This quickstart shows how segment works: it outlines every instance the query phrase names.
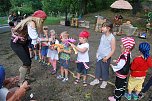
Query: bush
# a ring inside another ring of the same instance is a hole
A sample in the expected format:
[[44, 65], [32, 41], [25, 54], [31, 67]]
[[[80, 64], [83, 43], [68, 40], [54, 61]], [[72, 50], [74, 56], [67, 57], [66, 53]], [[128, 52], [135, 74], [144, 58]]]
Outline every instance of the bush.
[[10, 12], [15, 12], [18, 13], [16, 12], [20, 11], [21, 15], [28, 14], [26, 15], [30, 15], [34, 12], [31, 7], [24, 6], [22, 7], [16, 7], [12, 9], [10, 9]]

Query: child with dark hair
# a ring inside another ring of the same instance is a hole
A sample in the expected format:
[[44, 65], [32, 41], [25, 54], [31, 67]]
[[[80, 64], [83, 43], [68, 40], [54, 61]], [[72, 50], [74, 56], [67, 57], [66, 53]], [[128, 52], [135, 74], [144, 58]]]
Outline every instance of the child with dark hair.
[[101, 85], [100, 88], [105, 88], [107, 86], [107, 82], [109, 79], [109, 69], [111, 58], [111, 57], [114, 53], [115, 49], [115, 38], [113, 34], [112, 33], [113, 24], [108, 20], [104, 23], [103, 24], [101, 29], [103, 34], [102, 34], [99, 46], [96, 54], [97, 60], [95, 72], [95, 77], [96, 79], [91, 82], [90, 85], [94, 85], [99, 84], [101, 79], [103, 80]]
[[121, 49], [121, 54], [117, 60], [113, 60], [117, 65], [115, 66], [111, 64], [111, 66], [113, 70], [116, 74], [115, 88], [114, 92], [114, 96], [112, 96], [108, 97], [109, 101], [120, 101], [122, 96], [124, 95], [126, 86], [126, 82], [128, 75], [130, 67], [130, 59], [131, 51], [133, 48], [135, 44], [135, 42], [133, 38], [129, 37], [124, 37], [126, 38], [121, 38], [121, 40], [122, 44], [120, 45]]
[[[129, 100], [131, 100], [132, 95], [134, 99], [134, 100], [138, 100], [138, 95], [140, 92], [142, 88], [143, 83], [145, 79], [147, 72], [150, 67], [152, 67], [152, 58], [151, 58], [149, 53], [150, 49], [150, 44], [146, 42], [142, 42], [141, 44], [140, 42], [139, 48], [140, 56], [136, 57], [131, 64], [131, 71], [128, 83], [128, 93], [125, 94], [125, 97]], [[136, 92], [132, 94], [132, 91], [135, 90]]]

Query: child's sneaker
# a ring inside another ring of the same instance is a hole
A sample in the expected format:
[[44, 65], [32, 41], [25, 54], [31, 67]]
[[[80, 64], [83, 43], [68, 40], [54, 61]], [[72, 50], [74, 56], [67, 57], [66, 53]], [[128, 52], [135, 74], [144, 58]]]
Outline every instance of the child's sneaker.
[[85, 81], [83, 81], [83, 86], [86, 87], [87, 86], [87, 82]]
[[127, 100], [131, 100], [131, 94], [125, 93], [124, 95], [126, 99], [127, 97]]
[[38, 56], [35, 56], [34, 59], [37, 60], [38, 60]]
[[117, 100], [113, 97], [115, 96], [112, 96], [108, 97], [108, 100], [111, 101], [115, 101]]
[[139, 101], [140, 100], [144, 97], [144, 93], [139, 93], [138, 96]]
[[68, 81], [68, 78], [65, 78], [61, 81], [64, 82]]
[[51, 72], [52, 75], [56, 74], [56, 70], [53, 69]]
[[100, 88], [106, 88], [107, 84], [106, 80], [105, 82], [104, 80], [100, 86]]
[[90, 81], [90, 85], [95, 86], [93, 85], [99, 84], [99, 80], [97, 79], [93, 80], [91, 83]]
[[46, 62], [44, 61], [43, 60], [42, 65], [46, 65]]
[[43, 60], [39, 59], [39, 63], [43, 62], [41, 61]]
[[138, 95], [134, 93], [133, 96], [134, 100], [138, 100]]
[[51, 64], [49, 63], [47, 63], [47, 66], [51, 66]]
[[58, 74], [57, 79], [63, 79], [64, 77], [60, 75], [59, 76]]

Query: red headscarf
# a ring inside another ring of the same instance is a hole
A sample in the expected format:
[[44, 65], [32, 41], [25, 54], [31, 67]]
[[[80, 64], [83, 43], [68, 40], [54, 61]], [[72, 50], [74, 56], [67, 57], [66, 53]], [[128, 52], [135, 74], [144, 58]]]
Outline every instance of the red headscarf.
[[135, 45], [135, 40], [131, 37], [123, 37], [125, 38], [121, 38], [122, 44], [123, 44], [125, 48], [130, 49]]
[[37, 10], [37, 12], [36, 10], [32, 16], [34, 17], [43, 18], [43, 19], [47, 18], [47, 16], [45, 12], [41, 10]]
[[80, 31], [79, 37], [81, 37], [88, 38], [90, 35], [91, 34], [87, 31], [82, 31], [81, 33]]

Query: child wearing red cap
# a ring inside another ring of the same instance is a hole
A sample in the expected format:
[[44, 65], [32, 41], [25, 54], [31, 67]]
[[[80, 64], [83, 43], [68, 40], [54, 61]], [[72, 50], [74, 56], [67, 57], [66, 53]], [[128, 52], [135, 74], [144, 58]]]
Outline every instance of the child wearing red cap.
[[113, 60], [117, 65], [115, 66], [111, 64], [111, 66], [113, 70], [116, 74], [115, 88], [114, 95], [115, 96], [112, 96], [108, 97], [109, 101], [120, 101], [122, 96], [124, 95], [126, 86], [126, 82], [130, 68], [130, 59], [131, 51], [133, 48], [135, 44], [135, 42], [133, 38], [129, 37], [124, 37], [126, 38], [121, 38], [121, 40], [122, 44], [120, 45], [121, 49], [121, 54], [117, 60]]
[[97, 58], [97, 60], [95, 72], [95, 80], [94, 80], [89, 84], [91, 85], [95, 85], [100, 83], [99, 79], [100, 80], [102, 80], [102, 85], [101, 83], [100, 88], [105, 88], [107, 86], [107, 82], [109, 79], [109, 69], [111, 58], [111, 57], [114, 53], [115, 49], [115, 38], [113, 34], [112, 33], [113, 24], [108, 20], [104, 23], [103, 22], [102, 29], [101, 27], [102, 33], [103, 33], [101, 37], [99, 46], [96, 54]]
[[78, 84], [80, 80], [80, 75], [81, 77], [80, 73], [84, 74], [83, 75], [83, 86], [87, 86], [87, 82], [86, 81], [87, 77], [87, 73], [89, 68], [88, 63], [89, 65], [89, 56], [88, 52], [89, 50], [89, 46], [88, 39], [90, 34], [88, 34], [90, 33], [86, 31], [82, 31], [81, 33], [80, 31], [79, 38], [79, 42], [77, 46], [76, 46], [73, 44], [70, 45], [78, 51], [77, 62], [76, 61], [77, 65], [77, 75], [76, 79], [74, 83], [77, 84]]

